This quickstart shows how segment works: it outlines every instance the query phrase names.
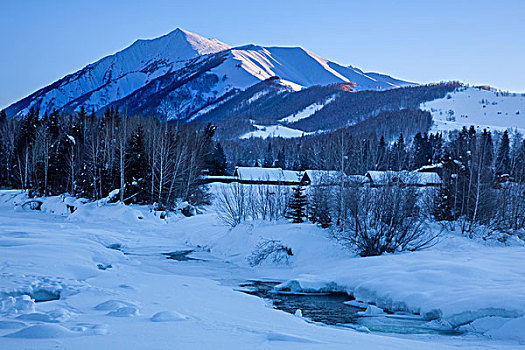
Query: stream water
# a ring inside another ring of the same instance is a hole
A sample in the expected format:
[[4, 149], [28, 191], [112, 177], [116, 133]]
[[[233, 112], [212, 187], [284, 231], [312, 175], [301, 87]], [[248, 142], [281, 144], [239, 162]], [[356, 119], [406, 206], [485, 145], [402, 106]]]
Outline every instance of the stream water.
[[435, 322], [430, 322], [417, 315], [407, 314], [390, 314], [367, 316], [361, 314], [365, 309], [343, 303], [354, 299], [346, 293], [303, 293], [299, 294], [278, 292], [273, 288], [280, 282], [256, 281], [248, 281], [240, 285], [242, 292], [260, 297], [272, 302], [274, 308], [294, 314], [300, 309], [303, 317], [310, 321], [322, 323], [328, 325], [346, 327], [364, 331], [403, 334], [420, 334], [461, 335], [461, 332], [443, 327]]

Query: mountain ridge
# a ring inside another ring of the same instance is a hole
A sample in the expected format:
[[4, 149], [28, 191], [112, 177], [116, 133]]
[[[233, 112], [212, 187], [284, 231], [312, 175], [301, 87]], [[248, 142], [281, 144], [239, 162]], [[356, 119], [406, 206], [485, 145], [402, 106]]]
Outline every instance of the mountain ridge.
[[[346, 67], [325, 59], [301, 47], [264, 47], [255, 44], [233, 47], [214, 39], [208, 39], [177, 27], [169, 33], [154, 39], [140, 39], [124, 49], [103, 58], [38, 90], [32, 94], [8, 106], [6, 112], [8, 116], [22, 116], [28, 113], [30, 108], [38, 109], [42, 112], [49, 112], [54, 109], [64, 113], [77, 112], [82, 105], [89, 110], [101, 111], [111, 105], [125, 102], [148, 107], [143, 109], [134, 108], [136, 113], [158, 113], [159, 106], [150, 101], [163, 101], [184, 106], [183, 111], [177, 106], [179, 113], [169, 118], [189, 117], [214, 101], [218, 101], [232, 91], [243, 90], [273, 76], [279, 76], [284, 84], [297, 91], [310, 86], [356, 81], [356, 90], [379, 90], [414, 84], [376, 73], [365, 73], [353, 67]], [[191, 86], [174, 85], [174, 91], [166, 91], [171, 86], [165, 82], [171, 77], [177, 77], [178, 81], [187, 80], [193, 82]], [[165, 85], [161, 93], [163, 100], [158, 97], [150, 84], [156, 81]], [[188, 80], [183, 74], [189, 71], [198, 72], [198, 76]], [[131, 101], [130, 96], [141, 95], [144, 101]], [[198, 86], [198, 81], [202, 82], [203, 86]], [[207, 59], [209, 64], [203, 64]]]

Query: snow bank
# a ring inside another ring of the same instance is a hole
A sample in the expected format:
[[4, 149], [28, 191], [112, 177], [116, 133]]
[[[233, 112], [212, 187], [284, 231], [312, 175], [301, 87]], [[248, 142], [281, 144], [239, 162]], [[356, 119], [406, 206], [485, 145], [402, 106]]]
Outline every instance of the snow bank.
[[4, 337], [19, 338], [57, 338], [70, 337], [76, 334], [62, 326], [54, 324], [39, 324], [32, 326], [28, 327], [16, 332], [7, 335]]
[[155, 314], [151, 317], [151, 321], [154, 322], [166, 322], [183, 321], [188, 319], [188, 317], [187, 316], [182, 314], [175, 311], [163, 311]]
[[[447, 236], [448, 243], [441, 244], [430, 250], [412, 253], [363, 258], [348, 259], [327, 270], [327, 274], [305, 275], [290, 280], [276, 287], [279, 290], [304, 291], [325, 291], [332, 288], [336, 291], [343, 289], [356, 298], [356, 303], [374, 304], [381, 309], [421, 314], [426, 320], [439, 320], [453, 328], [489, 317], [499, 317], [508, 320], [525, 316], [525, 272], [522, 267], [525, 255], [525, 247], [487, 247], [460, 237]], [[515, 328], [508, 325], [510, 331]]]

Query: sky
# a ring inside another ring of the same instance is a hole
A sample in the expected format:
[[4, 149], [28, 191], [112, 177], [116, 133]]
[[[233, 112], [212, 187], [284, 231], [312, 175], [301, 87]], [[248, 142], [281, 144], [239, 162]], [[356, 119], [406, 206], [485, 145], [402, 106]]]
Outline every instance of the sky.
[[128, 46], [137, 39], [154, 38], [180, 28], [236, 46], [252, 43], [269, 46], [301, 46], [323, 57], [345, 65], [352, 65], [367, 71], [381, 72], [406, 80], [422, 83], [456, 80], [472, 84], [487, 84], [505, 90], [525, 93], [525, 0], [411, 0], [369, 0], [363, 1], [345, 0], [264, 0], [224, 1], [212, 0], [151, 0], [147, 1], [131, 0], [0, 0], [0, 108], [4, 108], [37, 90], [103, 57], [114, 53]]

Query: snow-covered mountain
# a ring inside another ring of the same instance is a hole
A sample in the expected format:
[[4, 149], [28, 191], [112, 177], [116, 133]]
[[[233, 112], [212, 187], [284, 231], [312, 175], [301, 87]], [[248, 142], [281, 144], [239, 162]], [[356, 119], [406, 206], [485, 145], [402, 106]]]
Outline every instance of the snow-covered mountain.
[[265, 47], [250, 45], [233, 48], [215, 39], [208, 39], [181, 29], [177, 29], [166, 35], [152, 40], [138, 40], [126, 49], [104, 58], [39, 90], [5, 109], [8, 116], [25, 115], [32, 107], [44, 112], [54, 108], [65, 113], [77, 111], [82, 106], [89, 110], [101, 111], [112, 104], [127, 108], [129, 113], [158, 113], [160, 108], [171, 118], [188, 118], [210, 105], [221, 101], [234, 91], [243, 90], [273, 76], [278, 76], [282, 84], [294, 90], [300, 90], [306, 87], [347, 82], [355, 83], [355, 90], [381, 90], [414, 84], [376, 73], [365, 73], [351, 66], [346, 67], [322, 58], [311, 52], [299, 47]]

